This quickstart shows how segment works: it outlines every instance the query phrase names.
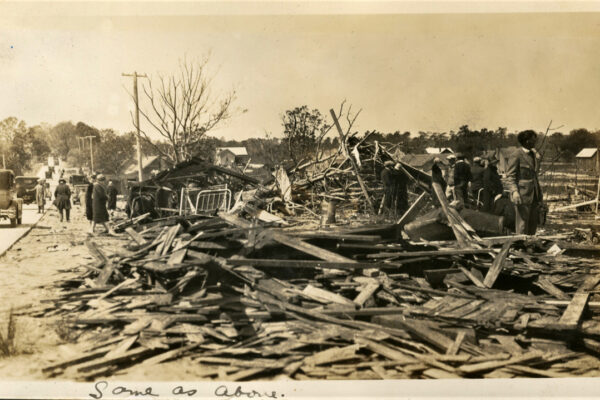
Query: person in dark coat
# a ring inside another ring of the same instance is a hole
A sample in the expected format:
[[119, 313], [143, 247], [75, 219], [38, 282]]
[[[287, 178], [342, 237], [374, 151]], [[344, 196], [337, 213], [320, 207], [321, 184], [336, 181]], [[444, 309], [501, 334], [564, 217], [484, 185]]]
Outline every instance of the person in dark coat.
[[482, 211], [491, 213], [494, 205], [494, 199], [499, 195], [503, 193], [503, 185], [497, 169], [498, 159], [492, 157], [488, 160], [488, 164], [483, 173], [483, 189], [481, 197], [482, 204]]
[[92, 203], [93, 219], [90, 233], [94, 235], [96, 224], [102, 224], [105, 228], [107, 233], [114, 235], [114, 231], [108, 226], [109, 216], [106, 206], [107, 200], [106, 190], [104, 186], [105, 178], [101, 173], [97, 177], [93, 187], [92, 198]]
[[54, 202], [60, 214], [60, 222], [63, 222], [63, 214], [65, 214], [67, 223], [70, 221], [70, 213], [71, 203], [70, 201], [71, 191], [69, 187], [66, 183], [66, 179], [60, 179], [59, 184], [56, 188], [54, 194], [55, 198]]
[[85, 194], [85, 210], [86, 218], [89, 222], [91, 227], [93, 220], [93, 207], [92, 196], [94, 185], [96, 179], [96, 175], [92, 174], [89, 178], [89, 182]]
[[383, 205], [384, 209], [384, 213], [386, 216], [390, 216], [394, 213], [395, 203], [396, 205], [397, 186], [395, 176], [395, 172], [393, 169], [394, 165], [394, 161], [386, 161], [384, 164], [384, 168], [381, 173], [381, 180], [383, 185], [384, 193]]
[[457, 197], [454, 199], [466, 206], [468, 202], [468, 185], [472, 180], [471, 169], [465, 160], [465, 156], [459, 152], [456, 156], [457, 160], [454, 169], [454, 195]]
[[395, 211], [396, 212], [395, 219], [402, 217], [409, 207], [408, 204], [408, 178], [402, 169], [400, 162], [395, 164], [394, 171], [394, 176], [396, 188], [395, 190], [396, 194], [396, 198]]
[[114, 185], [113, 180], [109, 181], [108, 186], [106, 190], [107, 198], [108, 198], [107, 203], [107, 208], [111, 217], [114, 213], [114, 211], [116, 208], [117, 199], [118, 191]]
[[[471, 193], [473, 198], [477, 202], [477, 201], [482, 202], [480, 190], [483, 188], [483, 177], [485, 168], [484, 165], [484, 161], [479, 157], [474, 157], [473, 161], [473, 165], [471, 169], [472, 180], [471, 183]], [[478, 203], [476, 205], [478, 209], [481, 203]]]

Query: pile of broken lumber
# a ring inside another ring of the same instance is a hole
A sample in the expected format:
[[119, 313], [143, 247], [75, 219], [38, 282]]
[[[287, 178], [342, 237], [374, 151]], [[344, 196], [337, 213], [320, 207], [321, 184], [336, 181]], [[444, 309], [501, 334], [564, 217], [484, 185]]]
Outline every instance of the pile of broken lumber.
[[88, 349], [75, 359], [59, 360], [42, 368], [47, 375], [83, 380], [112, 375], [184, 358], [198, 364], [199, 378], [224, 380], [269, 379], [387, 379], [410, 378], [555, 377], [597, 375], [600, 368], [600, 318], [595, 289], [600, 280], [597, 262], [561, 255], [548, 255], [552, 240], [502, 237], [469, 242], [469, 232], [464, 233], [465, 242], [410, 242], [398, 238], [396, 225], [362, 226], [335, 230], [303, 231], [297, 227], [284, 229], [231, 214], [213, 216], [171, 217], [152, 222], [143, 217], [122, 226], [127, 235], [127, 246], [99, 245], [100, 239], [86, 242], [95, 262], [81, 266], [84, 271], [78, 279], [60, 282], [58, 295], [30, 313], [42, 317], [57, 316], [82, 336], [78, 338]]

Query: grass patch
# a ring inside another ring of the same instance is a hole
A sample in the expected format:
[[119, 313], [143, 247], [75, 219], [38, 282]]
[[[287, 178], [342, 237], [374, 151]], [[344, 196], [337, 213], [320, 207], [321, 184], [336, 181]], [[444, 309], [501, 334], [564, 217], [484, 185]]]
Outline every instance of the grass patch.
[[9, 313], [9, 317], [5, 336], [1, 331], [0, 334], [0, 356], [9, 357], [17, 354], [16, 343], [15, 345], [16, 333], [16, 324], [12, 308]]

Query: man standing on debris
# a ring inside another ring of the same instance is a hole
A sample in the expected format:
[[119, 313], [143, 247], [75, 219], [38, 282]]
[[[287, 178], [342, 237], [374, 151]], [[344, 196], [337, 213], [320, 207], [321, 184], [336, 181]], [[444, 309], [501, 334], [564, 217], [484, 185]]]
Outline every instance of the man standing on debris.
[[446, 190], [446, 197], [450, 200], [455, 200], [454, 187], [454, 170], [456, 163], [456, 157], [453, 153], [447, 156], [447, 160], [449, 164], [445, 177], [447, 185]]
[[483, 193], [479, 192], [483, 189], [484, 162], [484, 161], [481, 157], [473, 157], [473, 165], [471, 169], [472, 178], [471, 187], [472, 198], [476, 201], [476, 208], [480, 208], [482, 202], [481, 195]]
[[108, 186], [106, 192], [108, 200], [107, 201], [107, 208], [110, 214], [111, 220], [114, 215], [114, 212], [116, 208], [116, 206], [118, 191], [114, 185], [114, 184], [113, 180], [109, 181]]
[[395, 210], [396, 212], [395, 219], [400, 218], [407, 211], [409, 207], [408, 202], [408, 178], [404, 172], [402, 167], [400, 163], [396, 163], [394, 167], [394, 176], [396, 187], [396, 203]]
[[487, 166], [483, 172], [483, 188], [481, 195], [482, 206], [481, 210], [485, 212], [492, 212], [495, 197], [503, 193], [503, 187], [500, 175], [498, 174], [497, 165], [499, 161], [496, 157], [493, 156], [488, 159]]
[[61, 178], [59, 181], [59, 185], [56, 187], [54, 195], [55, 197], [54, 203], [56, 206], [60, 214], [60, 222], [63, 222], [63, 210], [66, 217], [66, 221], [69, 222], [70, 220], [70, 212], [71, 204], [70, 200], [71, 192], [69, 187], [66, 183], [66, 180]]
[[45, 195], [46, 197], [45, 190], [46, 192], [45, 186], [45, 182], [43, 179], [39, 179], [35, 188], [36, 194], [36, 201], [38, 208], [38, 213], [44, 213], [45, 203]]
[[384, 168], [381, 173], [381, 180], [383, 185], [384, 193], [383, 204], [384, 208], [384, 212], [386, 216], [393, 216], [396, 204], [397, 188], [398, 188], [395, 175], [395, 171], [393, 169], [394, 165], [393, 161], [388, 160], [384, 162]]
[[536, 231], [539, 220], [539, 211], [542, 204], [542, 193], [538, 178], [539, 161], [537, 158], [537, 154], [534, 148], [537, 138], [536, 132], [532, 130], [527, 130], [519, 133], [517, 139], [521, 146], [513, 153], [509, 159], [506, 174], [506, 178], [507, 188], [511, 194], [511, 199], [515, 207], [515, 234], [521, 234], [534, 235]]
[[109, 218], [108, 212], [106, 207], [107, 199], [106, 190], [104, 186], [105, 178], [102, 174], [99, 174], [96, 179], [97, 180], [94, 184], [92, 198], [93, 220], [90, 233], [94, 234], [96, 224], [101, 224], [105, 227], [107, 234], [114, 235], [116, 234], [108, 224]]
[[472, 176], [470, 166], [466, 163], [464, 154], [458, 152], [456, 155], [457, 160], [454, 166], [454, 172], [453, 176], [454, 190], [455, 200], [456, 200], [466, 206], [468, 201], [468, 186], [470, 181], [472, 181]]

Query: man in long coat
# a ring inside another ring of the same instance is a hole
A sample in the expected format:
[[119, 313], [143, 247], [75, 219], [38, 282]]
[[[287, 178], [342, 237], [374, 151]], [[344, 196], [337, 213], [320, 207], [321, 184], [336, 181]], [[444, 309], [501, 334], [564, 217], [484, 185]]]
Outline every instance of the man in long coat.
[[93, 220], [90, 233], [94, 234], [96, 224], [102, 224], [105, 228], [107, 233], [114, 235], [114, 231], [108, 226], [109, 216], [106, 206], [107, 200], [106, 190], [104, 186], [105, 178], [102, 174], [99, 174], [96, 179], [98, 181], [94, 184], [92, 198]]
[[466, 206], [468, 202], [468, 185], [472, 180], [472, 176], [470, 167], [465, 160], [465, 156], [461, 153], [457, 153], [456, 156], [457, 160], [454, 169], [454, 195], [456, 196], [455, 200], [457, 200]]
[[538, 227], [540, 209], [543, 199], [541, 188], [538, 179], [539, 161], [534, 148], [537, 138], [537, 134], [532, 130], [527, 130], [519, 133], [517, 139], [521, 146], [513, 153], [509, 159], [506, 171], [506, 178], [507, 188], [511, 195], [511, 199], [515, 207], [515, 234], [521, 234], [534, 235]]
[[394, 162], [389, 160], [384, 163], [384, 168], [381, 173], [381, 180], [383, 185], [384, 193], [384, 197], [383, 201], [384, 211], [385, 215], [391, 217], [395, 213], [396, 201], [398, 187], [395, 175], [395, 171], [393, 170]]
[[66, 179], [60, 179], [59, 184], [56, 188], [54, 193], [55, 199], [55, 204], [60, 214], [60, 222], [63, 222], [63, 210], [66, 217], [66, 221], [69, 222], [70, 220], [70, 212], [71, 204], [70, 200], [71, 192], [69, 187], [66, 183]]
[[84, 202], [85, 206], [85, 210], [86, 218], [90, 224], [90, 228], [93, 221], [93, 200], [92, 200], [94, 185], [96, 178], [96, 173], [89, 176], [88, 182], [89, 181], [88, 185], [86, 189]]
[[482, 203], [482, 207], [481, 210], [485, 212], [492, 212], [494, 205], [494, 199], [503, 193], [503, 187], [501, 179], [497, 169], [497, 165], [499, 161], [497, 158], [492, 156], [488, 161], [487, 166], [483, 172], [483, 188], [480, 199]]

